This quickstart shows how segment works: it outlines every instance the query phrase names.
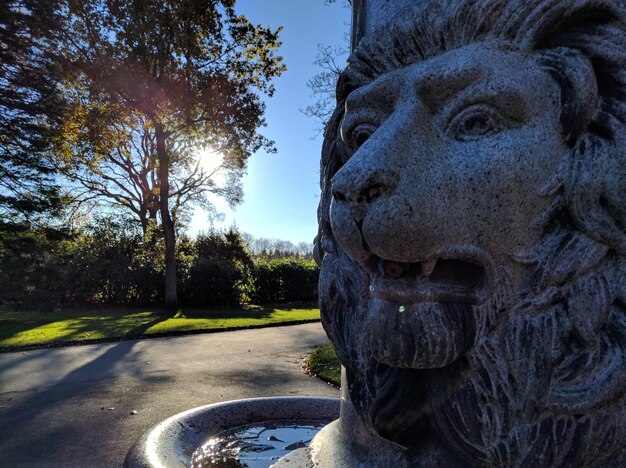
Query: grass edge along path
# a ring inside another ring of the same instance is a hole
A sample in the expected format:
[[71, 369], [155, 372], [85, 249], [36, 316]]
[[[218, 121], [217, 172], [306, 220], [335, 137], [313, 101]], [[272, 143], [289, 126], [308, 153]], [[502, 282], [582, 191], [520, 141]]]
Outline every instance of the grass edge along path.
[[341, 375], [340, 364], [335, 352], [331, 344], [325, 344], [317, 347], [307, 358], [308, 369], [311, 374], [324, 381], [340, 387], [341, 381]]
[[174, 314], [170, 314], [156, 310], [117, 308], [85, 310], [69, 310], [43, 313], [35, 312], [0, 312], [0, 352], [22, 351], [29, 349], [87, 344], [135, 339], [229, 331], [299, 324], [319, 321], [319, 308], [291, 308], [287, 306], [268, 307], [246, 306], [247, 307], [185, 309]]

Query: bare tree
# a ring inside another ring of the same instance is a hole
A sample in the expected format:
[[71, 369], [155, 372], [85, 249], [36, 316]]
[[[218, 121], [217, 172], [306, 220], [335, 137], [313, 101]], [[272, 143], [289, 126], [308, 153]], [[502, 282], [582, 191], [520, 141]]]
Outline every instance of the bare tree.
[[273, 238], [257, 237], [245, 232], [242, 237], [252, 253], [256, 256], [266, 257], [271, 258], [293, 256], [299, 257], [312, 258], [313, 246], [313, 242], [302, 242], [296, 245], [290, 241]]
[[[345, 32], [343, 36], [344, 39], [341, 45], [332, 45], [318, 44], [318, 52], [312, 65], [318, 66], [321, 70], [308, 80], [306, 84], [311, 91], [311, 95], [313, 103], [300, 110], [303, 114], [315, 120], [317, 124], [315, 132], [319, 133], [323, 130], [335, 107], [335, 90], [338, 77], [341, 72], [345, 67], [346, 60], [349, 53], [350, 36], [349, 32]], [[343, 7], [350, 8], [352, 2], [349, 0], [343, 0]], [[326, 5], [335, 4], [337, 0], [325, 0]]]
[[306, 85], [311, 91], [311, 96], [314, 100], [313, 103], [305, 107], [302, 111], [306, 116], [314, 119], [317, 124], [317, 132], [321, 131], [330, 117], [336, 105], [335, 100], [335, 89], [338, 77], [341, 72], [345, 67], [345, 59], [349, 51], [347, 41], [345, 45], [326, 46], [328, 45], [318, 44], [318, 53], [313, 63], [322, 70], [316, 74], [307, 81]]

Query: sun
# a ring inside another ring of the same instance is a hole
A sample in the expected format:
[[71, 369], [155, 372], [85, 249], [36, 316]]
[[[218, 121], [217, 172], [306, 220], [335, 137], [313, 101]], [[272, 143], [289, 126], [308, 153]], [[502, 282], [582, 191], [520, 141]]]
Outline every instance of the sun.
[[213, 173], [217, 174], [222, 169], [223, 163], [223, 155], [219, 152], [210, 147], [202, 149], [197, 152], [198, 162], [200, 166], [205, 172], [209, 173]]

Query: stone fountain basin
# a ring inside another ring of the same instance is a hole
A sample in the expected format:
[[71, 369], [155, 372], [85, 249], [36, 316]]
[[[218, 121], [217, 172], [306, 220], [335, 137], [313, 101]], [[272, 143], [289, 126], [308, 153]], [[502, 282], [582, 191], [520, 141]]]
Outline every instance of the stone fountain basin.
[[340, 398], [290, 397], [272, 397], [229, 401], [195, 408], [175, 415], [159, 423], [143, 435], [133, 446], [127, 456], [124, 464], [124, 468], [155, 467], [190, 467], [193, 453], [209, 439], [226, 430], [241, 426], [274, 421], [314, 421], [328, 424], [339, 417]]

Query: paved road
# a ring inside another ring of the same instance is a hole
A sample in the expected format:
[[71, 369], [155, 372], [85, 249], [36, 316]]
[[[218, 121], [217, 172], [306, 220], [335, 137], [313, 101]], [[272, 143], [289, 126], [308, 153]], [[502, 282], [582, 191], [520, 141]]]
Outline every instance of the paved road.
[[241, 398], [267, 396], [338, 396], [338, 391], [326, 384], [302, 374], [298, 364], [300, 355], [327, 341], [319, 323], [294, 326], [181, 337], [133, 341], [0, 354], [0, 467], [119, 467], [132, 444], [142, 433], [161, 420], [186, 409], [211, 403]]

